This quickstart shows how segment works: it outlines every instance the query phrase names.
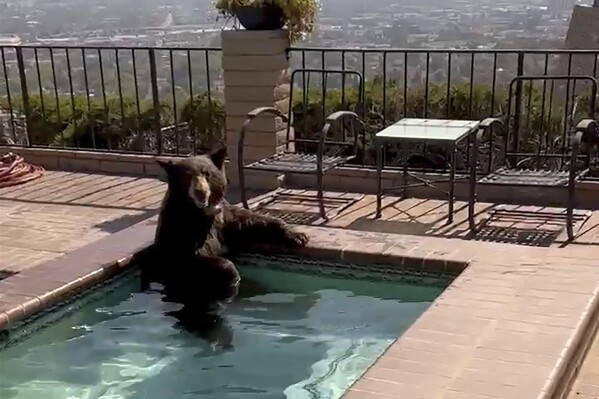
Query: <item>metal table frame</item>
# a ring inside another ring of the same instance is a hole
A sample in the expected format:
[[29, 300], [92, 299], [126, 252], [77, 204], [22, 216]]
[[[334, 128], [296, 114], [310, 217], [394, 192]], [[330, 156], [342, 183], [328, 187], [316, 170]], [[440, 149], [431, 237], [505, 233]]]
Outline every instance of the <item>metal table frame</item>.
[[[448, 197], [448, 211], [447, 224], [453, 223], [455, 197], [454, 193], [456, 177], [456, 161], [457, 145], [464, 140], [468, 140], [467, 153], [469, 167], [470, 163], [472, 141], [472, 137], [479, 129], [480, 121], [445, 120], [435, 119], [426, 119], [406, 118], [399, 121], [376, 134], [375, 143], [377, 150], [377, 201], [376, 218], [380, 218], [382, 214], [382, 198], [384, 193], [398, 190], [402, 190], [402, 197], [405, 197], [407, 188], [426, 186], [444, 194]], [[439, 180], [431, 180], [417, 175], [408, 169], [408, 158], [403, 161], [403, 184], [385, 189], [382, 186], [382, 174], [384, 166], [384, 152], [386, 145], [393, 144], [415, 142], [423, 144], [450, 144], [450, 158], [448, 164], [450, 177]], [[442, 190], [435, 185], [449, 181], [449, 191]], [[419, 182], [408, 184], [409, 177]], [[462, 179], [468, 179], [467, 175]]]

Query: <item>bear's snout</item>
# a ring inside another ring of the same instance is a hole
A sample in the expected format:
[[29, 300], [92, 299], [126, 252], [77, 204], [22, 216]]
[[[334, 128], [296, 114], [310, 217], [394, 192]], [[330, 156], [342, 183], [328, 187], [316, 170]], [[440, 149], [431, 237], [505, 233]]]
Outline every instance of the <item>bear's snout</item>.
[[205, 176], [197, 176], [193, 180], [189, 190], [189, 196], [198, 207], [203, 208], [207, 208], [209, 205], [209, 201], [211, 194], [210, 184]]

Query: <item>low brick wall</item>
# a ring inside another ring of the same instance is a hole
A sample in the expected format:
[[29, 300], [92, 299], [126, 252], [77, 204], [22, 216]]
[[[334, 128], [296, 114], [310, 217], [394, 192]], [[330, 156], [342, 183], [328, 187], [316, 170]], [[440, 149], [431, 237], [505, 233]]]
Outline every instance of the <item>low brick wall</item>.
[[[49, 170], [62, 170], [86, 172], [96, 172], [157, 177], [162, 176], [162, 171], [155, 160], [169, 158], [151, 155], [110, 153], [57, 149], [13, 147], [0, 147], [0, 155], [10, 151], [20, 154], [29, 162], [43, 166]], [[541, 204], [549, 206], [563, 206], [568, 195], [564, 189], [521, 187], [506, 187], [478, 186], [478, 200], [485, 202], [496, 202], [505, 203], [516, 202], [520, 204]], [[372, 169], [345, 167], [333, 170], [326, 174], [324, 180], [325, 190], [364, 193], [376, 193], [376, 171]], [[578, 185], [578, 207], [593, 209], [598, 207], [599, 186], [597, 182], [588, 181]], [[284, 184], [289, 187], [316, 189], [316, 177], [307, 175], [287, 175], [284, 180]], [[414, 197], [443, 198], [441, 193], [431, 189], [422, 187], [409, 189], [408, 195]], [[389, 187], [402, 181], [401, 171], [388, 170], [383, 173], [383, 187]], [[468, 195], [468, 184], [466, 180], [457, 182], [455, 191], [457, 199], [466, 200]], [[262, 174], [256, 172], [248, 174], [246, 185], [250, 189], [255, 188], [254, 182], [263, 178]], [[441, 183], [440, 188], [447, 189], [447, 184]], [[232, 177], [231, 185], [236, 185], [236, 179]], [[236, 176], [236, 171], [232, 171], [229, 176]], [[283, 178], [278, 181], [283, 185]], [[228, 164], [230, 168], [236, 165]]]
[[162, 172], [159, 166], [156, 162], [157, 159], [167, 157], [159, 157], [151, 155], [110, 153], [62, 149], [34, 148], [3, 146], [0, 149], [0, 154], [4, 154], [8, 152], [13, 152], [19, 154], [28, 162], [42, 166], [48, 170], [53, 170], [87, 172], [98, 172], [134, 175], [155, 176], [160, 176]]

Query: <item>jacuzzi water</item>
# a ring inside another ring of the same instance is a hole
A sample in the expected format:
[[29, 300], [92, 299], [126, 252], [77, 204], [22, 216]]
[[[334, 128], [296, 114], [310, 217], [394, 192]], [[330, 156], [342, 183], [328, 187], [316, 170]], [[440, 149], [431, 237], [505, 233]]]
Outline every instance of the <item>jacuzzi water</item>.
[[251, 398], [337, 399], [426, 309], [451, 280], [447, 277], [411, 276], [340, 269], [331, 274], [329, 267], [261, 261], [245, 262], [240, 268], [244, 280], [239, 297], [222, 309], [220, 321], [198, 317], [202, 324], [190, 317], [182, 326], [175, 314], [182, 308], [180, 304], [165, 302], [157, 286], [142, 292], [138, 273], [130, 273], [33, 321], [16, 327], [4, 341], [4, 349], [0, 350], [0, 399], [126, 399]]

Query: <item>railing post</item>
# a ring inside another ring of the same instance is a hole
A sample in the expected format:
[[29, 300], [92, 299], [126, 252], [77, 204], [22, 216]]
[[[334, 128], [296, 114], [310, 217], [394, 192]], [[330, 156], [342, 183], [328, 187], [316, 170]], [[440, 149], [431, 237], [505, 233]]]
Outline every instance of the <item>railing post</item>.
[[28, 146], [32, 146], [31, 133], [31, 117], [30, 119], [31, 111], [27, 83], [26, 76], [24, 60], [22, 51], [22, 47], [15, 47], [18, 66], [20, 81], [22, 97], [23, 105], [25, 116], [27, 136]]
[[[513, 134], [512, 151], [517, 153], [519, 149], [519, 137], [520, 133], [519, 129], [520, 125], [520, 118], [522, 102], [522, 80], [518, 80], [516, 83], [514, 122]], [[524, 73], [524, 60], [525, 52], [518, 52], [517, 71], [517, 76], [522, 76]]]
[[160, 106], [158, 84], [158, 80], [156, 62], [155, 49], [149, 49], [150, 74], [151, 76], [151, 85], [153, 104], [154, 120], [153, 127], [156, 139], [157, 139], [157, 151], [158, 155], [161, 155], [163, 150], [162, 145], [162, 137], [160, 115]]

